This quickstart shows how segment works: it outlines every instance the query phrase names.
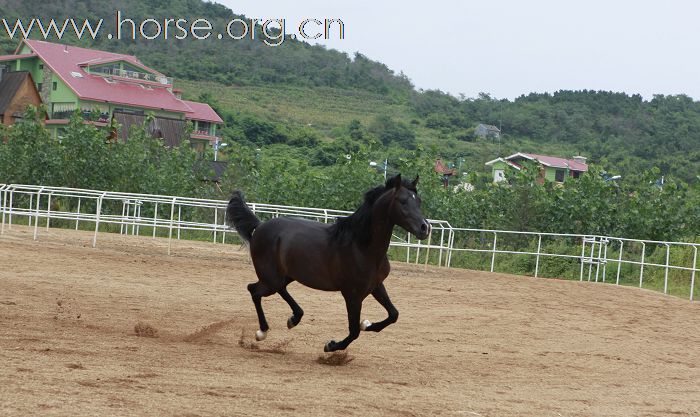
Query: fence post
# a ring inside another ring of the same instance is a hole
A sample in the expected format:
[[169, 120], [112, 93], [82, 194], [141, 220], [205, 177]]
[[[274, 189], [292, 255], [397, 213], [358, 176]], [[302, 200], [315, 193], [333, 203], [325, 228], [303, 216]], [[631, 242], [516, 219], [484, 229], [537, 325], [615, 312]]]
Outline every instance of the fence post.
[[420, 255], [420, 242], [417, 238], [416, 243], [417, 247], [416, 248], [415, 262], [414, 263], [418, 264], [418, 260]]
[[81, 205], [81, 197], [80, 199], [79, 197], [78, 202], [76, 217], [76, 224], [75, 228], [76, 232], [78, 230], [80, 213]]
[[428, 239], [426, 251], [426, 255], [424, 267], [424, 271], [427, 271], [427, 267], [429, 260], [429, 255], [431, 242], [432, 234], [431, 232], [428, 237]]
[[176, 197], [175, 196], [172, 200], [171, 211], [170, 221], [169, 225], [168, 246], [168, 254], [170, 257], [171, 251], [172, 237], [173, 225], [174, 217], [174, 213], [176, 201]]
[[99, 228], [100, 219], [101, 213], [102, 202], [104, 197], [107, 193], [102, 193], [100, 197], [98, 197], [98, 199], [96, 207], [96, 213], [95, 230], [93, 240], [93, 248], [97, 247], [96, 246], [96, 241]]
[[447, 267], [450, 268], [451, 266], [451, 258], [454, 246], [454, 239], [455, 233], [451, 226], [450, 225], [450, 230], [448, 235], [449, 245], [447, 260]]
[[406, 257], [406, 263], [410, 263], [410, 234], [411, 233], [407, 232], [407, 236]]
[[136, 224], [136, 235], [140, 235], [141, 215], [141, 210], [143, 203], [144, 202], [140, 201], [138, 203], [138, 211], [137, 215], [138, 221]]
[[538, 277], [538, 271], [539, 267], [540, 255], [541, 245], [542, 235], [538, 233], [538, 242], [536, 260], [535, 275], [533, 276]]
[[585, 257], [585, 252], [586, 238], [584, 235], [582, 238], [582, 248], [580, 260], [581, 265], [580, 270], [580, 282], [584, 281], [583, 280], [584, 261]]
[[425, 270], [427, 270], [427, 266], [429, 258], [430, 249], [431, 243], [432, 233], [432, 229], [431, 232], [428, 237], [428, 239], [426, 251]]
[[606, 276], [607, 268], [606, 270], [607, 264], [607, 248], [609, 241], [607, 237], [603, 237], [603, 241], [605, 245], [603, 248], [603, 273], [602, 282], [606, 282]]
[[620, 250], [618, 260], [618, 265], [616, 279], [616, 285], [619, 285], [621, 268], [621, 263], [623, 251], [624, 241], [620, 240]]
[[[595, 235], [592, 239], [591, 246], [590, 260], [589, 265], [588, 282], [592, 281], [591, 280], [592, 272], [592, 268], [595, 251], [596, 238]], [[597, 263], [599, 261], [599, 257], [598, 259]]]
[[[135, 211], [134, 225], [132, 228], [132, 234], [139, 235], [140, 233], [140, 225], [141, 217], [140, 215], [141, 211], [142, 201], [138, 200], [137, 199]], [[135, 227], [135, 232], [134, 230]]]
[[177, 233], [177, 237], [178, 241], [180, 239], [181, 223], [181, 211], [182, 205], [179, 204], [178, 207], [178, 216]]
[[0, 235], [4, 234], [4, 230], [6, 215], [7, 190], [7, 188], [3, 186], [2, 195], [3, 195], [2, 200], [2, 205], [0, 206], [2, 209], [2, 222], [0, 225]]
[[643, 282], [644, 261], [645, 257], [645, 242], [641, 242], [642, 244], [642, 253], [640, 265], [640, 274], [639, 287], [642, 288]]
[[124, 224], [123, 220], [125, 216], [126, 210], [127, 201], [129, 201], [125, 199], [124, 201], [123, 199], [122, 214], [122, 220], [120, 223], [120, 234], [124, 234], [125, 222]]
[[49, 230], [50, 224], [51, 207], [51, 203], [52, 193], [49, 193], [48, 197], [47, 210], [46, 226], [46, 230]]
[[34, 225], [34, 240], [37, 240], [38, 228], [38, 222], [39, 212], [40, 206], [39, 208], [40, 202], [40, 197], [44, 187], [41, 187], [38, 192], [37, 195], [36, 207]]
[[670, 244], [666, 243], [665, 244], [667, 249], [666, 252], [666, 261], [664, 279], [664, 294], [667, 294], [668, 284], [669, 261], [670, 259]]
[[440, 223], [441, 229], [440, 244], [439, 257], [438, 262], [438, 266], [442, 266], [443, 251], [444, 243], [444, 225]]
[[693, 268], [691, 274], [691, 280], [690, 297], [690, 301], [693, 301], [694, 286], [695, 282], [695, 278], [697, 267], [697, 259], [698, 247], [695, 245], [693, 245], [694, 251], [693, 264]]
[[[139, 205], [139, 201], [135, 200], [133, 204], [133, 215], [131, 223], [132, 227], [131, 232], [132, 237], [136, 232], [137, 216], [137, 210]], [[128, 225], [127, 227], [127, 235], [128, 233]]]
[[228, 229], [227, 220], [227, 213], [226, 206], [223, 208], [222, 209], [224, 214], [223, 225], [222, 240], [222, 244], [225, 244], [226, 234]]
[[[34, 206], [33, 200], [34, 194], [30, 194], [30, 198], [29, 209], [28, 211], [31, 211], [33, 206]], [[32, 219], [31, 215], [29, 216], [28, 217], [28, 226], [31, 227], [32, 225]]]
[[11, 230], [12, 228], [12, 216], [13, 202], [14, 190], [10, 192], [9, 206], [8, 223], [8, 230]]
[[157, 225], [156, 227], [157, 222], [158, 210], [158, 202], [155, 203], [154, 211], [153, 226], [152, 237], [153, 239], [156, 237], [156, 233]]
[[214, 221], [215, 226], [213, 235], [214, 235], [213, 243], [217, 243], [217, 237], [218, 219], [218, 209], [215, 205], [214, 209], [215, 213], [214, 214]]
[[492, 258], [491, 263], [490, 272], [494, 272], [495, 258], [496, 254], [497, 236], [497, 232], [492, 232], [494, 233], [494, 237], [492, 251]]
[[598, 250], [598, 254], [597, 258], [596, 267], [595, 282], [597, 283], [599, 279], [600, 266], [602, 257], [602, 253], [603, 243], [604, 238], [599, 236], [598, 237], [597, 241], [599, 246]]

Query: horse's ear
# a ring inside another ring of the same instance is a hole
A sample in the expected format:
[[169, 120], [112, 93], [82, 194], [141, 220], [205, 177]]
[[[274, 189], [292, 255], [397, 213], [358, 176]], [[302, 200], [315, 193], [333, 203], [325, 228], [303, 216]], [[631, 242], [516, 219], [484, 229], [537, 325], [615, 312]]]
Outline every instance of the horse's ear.
[[417, 185], [419, 181], [419, 176], [418, 174], [414, 180], [413, 179], [412, 186], [415, 188]]
[[385, 186], [387, 190], [394, 187], [398, 188], [401, 184], [401, 174], [399, 174], [395, 176], [388, 179]]
[[393, 188], [399, 189], [402, 183], [401, 174], [397, 174], [397, 175], [389, 179], [386, 184], [386, 189]]

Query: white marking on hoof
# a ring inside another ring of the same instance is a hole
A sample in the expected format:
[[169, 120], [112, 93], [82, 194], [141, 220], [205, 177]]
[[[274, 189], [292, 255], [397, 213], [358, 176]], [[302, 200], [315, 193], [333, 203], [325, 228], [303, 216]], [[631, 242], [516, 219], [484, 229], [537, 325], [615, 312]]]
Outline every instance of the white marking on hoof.
[[264, 332], [260, 330], [257, 330], [256, 333], [256, 339], [257, 341], [261, 341], [265, 339], [267, 335], [267, 332]]
[[287, 322], [287, 325], [288, 329], [291, 329], [296, 326], [295, 325], [293, 321], [293, 317], [290, 317]]
[[367, 330], [372, 324], [373, 323], [366, 319], [362, 321], [360, 325], [360, 329], [363, 331]]

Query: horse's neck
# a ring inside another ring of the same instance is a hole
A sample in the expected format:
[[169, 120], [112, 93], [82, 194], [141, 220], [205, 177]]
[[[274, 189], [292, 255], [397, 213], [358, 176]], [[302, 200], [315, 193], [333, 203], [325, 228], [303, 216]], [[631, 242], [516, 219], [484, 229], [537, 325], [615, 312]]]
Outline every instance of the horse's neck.
[[369, 246], [370, 251], [383, 259], [388, 250], [393, 230], [394, 224], [390, 219], [389, 210], [391, 202], [381, 202], [384, 204], [377, 204], [373, 207], [371, 220], [372, 236]]

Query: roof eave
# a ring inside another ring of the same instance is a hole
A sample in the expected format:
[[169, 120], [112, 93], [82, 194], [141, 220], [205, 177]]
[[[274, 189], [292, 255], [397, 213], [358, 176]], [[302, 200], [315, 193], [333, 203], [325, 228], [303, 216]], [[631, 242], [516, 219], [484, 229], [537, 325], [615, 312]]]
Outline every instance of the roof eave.
[[222, 120], [218, 120], [210, 119], [202, 117], [191, 117], [187, 115], [186, 114], [186, 119], [189, 120], [196, 121], [200, 121], [212, 123], [217, 124], [223, 124], [223, 122]]

